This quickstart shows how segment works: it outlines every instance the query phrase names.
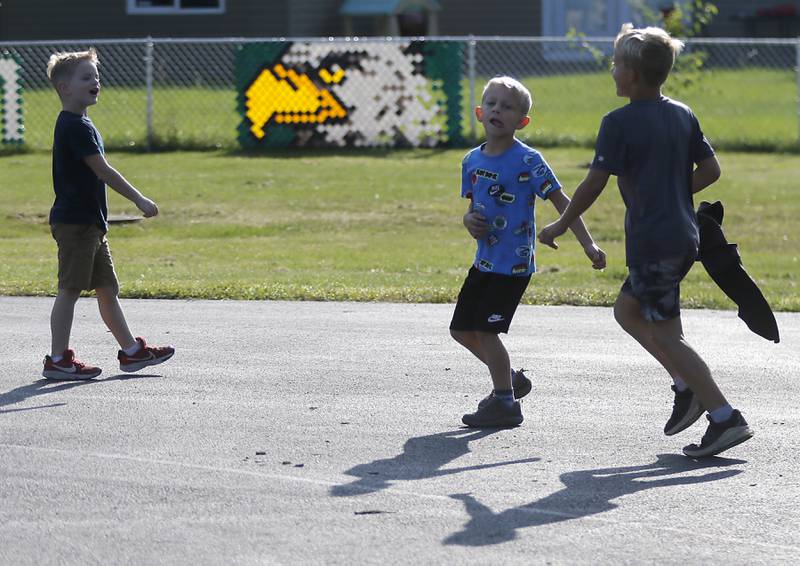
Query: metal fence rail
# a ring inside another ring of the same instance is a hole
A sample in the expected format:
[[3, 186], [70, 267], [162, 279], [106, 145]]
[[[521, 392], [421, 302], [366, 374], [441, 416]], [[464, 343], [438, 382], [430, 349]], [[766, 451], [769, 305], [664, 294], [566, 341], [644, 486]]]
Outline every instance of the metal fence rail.
[[[237, 131], [242, 121], [241, 93], [237, 91], [236, 57], [248, 43], [304, 44], [309, 52], [325, 44], [342, 52], [368, 52], [402, 40], [367, 38], [307, 39], [145, 39], [32, 42], [0, 42], [0, 83], [5, 97], [4, 134], [13, 143], [12, 100], [21, 100], [22, 138], [27, 147], [44, 150], [52, 144], [52, 127], [60, 105], [45, 75], [46, 62], [52, 52], [83, 50], [91, 46], [99, 51], [102, 90], [100, 103], [89, 111], [110, 148], [139, 147], [217, 148], [238, 146]], [[471, 108], [478, 104], [484, 80], [498, 74], [511, 74], [529, 86], [534, 96], [533, 123], [520, 134], [538, 144], [566, 143], [591, 145], [602, 115], [625, 102], [616, 97], [608, 69], [608, 57], [613, 39], [447, 37], [424, 40], [456, 42], [462, 46], [446, 62], [461, 77], [460, 114], [462, 133], [458, 141], [472, 142], [481, 136]], [[665, 94], [682, 100], [694, 108], [707, 135], [716, 146], [737, 148], [796, 149], [800, 145], [800, 40], [712, 39], [689, 39], [676, 71], [665, 86]], [[374, 93], [351, 88], [344, 106], [373, 105]], [[8, 80], [12, 70], [18, 71], [18, 85]]]

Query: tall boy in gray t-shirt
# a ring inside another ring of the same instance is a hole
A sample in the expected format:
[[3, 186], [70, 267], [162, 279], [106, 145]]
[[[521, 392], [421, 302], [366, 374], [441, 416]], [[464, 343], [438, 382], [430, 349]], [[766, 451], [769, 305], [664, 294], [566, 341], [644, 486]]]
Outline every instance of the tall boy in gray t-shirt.
[[752, 437], [753, 432], [739, 411], [732, 408], [715, 383], [706, 364], [684, 339], [679, 308], [679, 284], [695, 261], [698, 250], [698, 230], [692, 195], [719, 179], [720, 169], [712, 148], [703, 135], [697, 119], [687, 106], [662, 96], [661, 89], [683, 44], [659, 28], [636, 29], [626, 23], [615, 41], [613, 74], [618, 96], [630, 98], [630, 104], [607, 114], [603, 119], [597, 139], [595, 156], [586, 178], [578, 187], [570, 204], [559, 219], [541, 230], [539, 241], [556, 248], [554, 239], [564, 233], [568, 226], [589, 207], [604, 189], [610, 175], [616, 175], [625, 206], [626, 262], [629, 272], [614, 307], [615, 320], [663, 366], [673, 379], [675, 396], [673, 411], [664, 429], [665, 434], [673, 435], [687, 428], [708, 410], [709, 426], [700, 443], [684, 447], [683, 452], [692, 458], [715, 455]]

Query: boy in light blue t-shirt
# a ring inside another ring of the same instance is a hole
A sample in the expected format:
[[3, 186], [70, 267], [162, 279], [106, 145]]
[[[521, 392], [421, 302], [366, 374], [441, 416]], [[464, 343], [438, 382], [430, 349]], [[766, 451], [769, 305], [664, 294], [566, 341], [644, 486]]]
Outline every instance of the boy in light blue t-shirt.
[[[462, 221], [478, 245], [475, 259], [460, 292], [450, 328], [452, 337], [488, 366], [493, 383], [493, 392], [479, 403], [477, 412], [462, 416], [464, 424], [474, 427], [517, 426], [524, 420], [517, 400], [530, 392], [531, 384], [521, 371], [512, 373], [508, 354], [498, 334], [507, 333], [510, 323], [535, 269], [534, 242], [535, 227], [534, 214], [536, 197], [550, 201], [561, 214], [571, 201], [561, 190], [561, 185], [540, 153], [515, 138], [515, 132], [530, 123], [531, 94], [521, 83], [509, 77], [497, 77], [487, 82], [476, 116], [485, 128], [486, 142], [468, 153], [462, 163], [462, 197], [470, 199], [470, 206]], [[595, 244], [579, 217], [570, 226], [596, 270], [605, 268], [605, 254]]]

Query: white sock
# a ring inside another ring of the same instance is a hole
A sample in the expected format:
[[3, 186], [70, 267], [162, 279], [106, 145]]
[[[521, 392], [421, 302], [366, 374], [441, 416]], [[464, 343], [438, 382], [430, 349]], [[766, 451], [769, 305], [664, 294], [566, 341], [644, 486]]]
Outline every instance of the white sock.
[[676, 389], [680, 392], [682, 392], [688, 389], [688, 385], [679, 377], [675, 377], [671, 378], [673, 379]]
[[709, 415], [715, 423], [721, 423], [726, 421], [731, 417], [733, 410], [730, 404], [726, 404], [712, 411], [709, 411]]
[[133, 345], [127, 348], [123, 348], [123, 352], [124, 351], [126, 355], [131, 356], [135, 354], [140, 351], [141, 347], [139, 341], [135, 341]]
[[63, 355], [55, 355], [57, 356], [52, 356], [51, 359], [54, 363], [57, 363], [63, 360]]

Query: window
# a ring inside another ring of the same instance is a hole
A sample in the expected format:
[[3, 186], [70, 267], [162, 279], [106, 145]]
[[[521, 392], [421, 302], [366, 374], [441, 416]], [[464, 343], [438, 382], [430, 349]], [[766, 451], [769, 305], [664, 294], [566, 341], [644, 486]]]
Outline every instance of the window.
[[171, 14], [182, 15], [207, 14], [220, 14], [225, 12], [225, 4], [226, 0], [127, 0], [127, 13], [138, 15], [167, 15]]
[[632, 12], [629, 0], [544, 0], [543, 4], [542, 27], [544, 36], [563, 36], [572, 29], [589, 37], [615, 37], [621, 24], [632, 19]]
[[[543, 36], [563, 37], [572, 30], [587, 37], [616, 37], [622, 23], [634, 20], [635, 12], [631, 7], [631, 0], [543, 0], [542, 21]], [[557, 43], [544, 45], [544, 52], [547, 60], [572, 61], [576, 62], [583, 61], [589, 62], [593, 60], [592, 54], [584, 50], [576, 49], [572, 46]], [[606, 45], [598, 47], [610, 54], [611, 46], [610, 42]]]

